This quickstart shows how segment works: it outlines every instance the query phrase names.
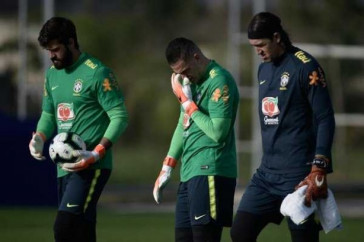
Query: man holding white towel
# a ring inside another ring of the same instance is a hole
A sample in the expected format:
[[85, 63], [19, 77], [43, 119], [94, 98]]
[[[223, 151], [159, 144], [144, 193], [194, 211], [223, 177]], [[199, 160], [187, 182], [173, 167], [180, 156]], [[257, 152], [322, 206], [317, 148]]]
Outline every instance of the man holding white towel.
[[[254, 174], [243, 195], [231, 230], [231, 237], [234, 242], [256, 241], [259, 234], [268, 223], [280, 224], [284, 217], [280, 212], [280, 205], [285, 196], [293, 192], [296, 188], [307, 185], [305, 196], [305, 206], [311, 206], [311, 200], [323, 199], [327, 198], [327, 187], [326, 174], [332, 172], [331, 149], [335, 127], [334, 113], [328, 91], [327, 84], [323, 70], [312, 55], [292, 45], [288, 35], [282, 27], [280, 17], [268, 12], [262, 12], [255, 15], [248, 26], [248, 40], [262, 60], [258, 72], [259, 98], [259, 112], [262, 138], [263, 154], [260, 166]], [[288, 224], [293, 242], [319, 242], [319, 231], [321, 227], [314, 219], [314, 213], [298, 226], [288, 218]]]

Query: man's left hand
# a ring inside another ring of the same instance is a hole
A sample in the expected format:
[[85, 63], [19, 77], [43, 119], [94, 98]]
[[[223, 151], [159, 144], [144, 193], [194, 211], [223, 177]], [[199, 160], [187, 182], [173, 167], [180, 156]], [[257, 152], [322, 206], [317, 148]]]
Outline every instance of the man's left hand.
[[161, 203], [162, 197], [162, 192], [165, 187], [169, 181], [171, 177], [172, 174], [171, 174], [177, 163], [177, 161], [175, 158], [168, 156], [167, 155], [163, 162], [162, 170], [160, 171], [159, 175], [156, 180], [155, 183], [153, 191], [153, 196], [157, 204]]
[[79, 157], [76, 163], [65, 163], [61, 164], [61, 168], [66, 171], [71, 172], [75, 172], [86, 169], [87, 168], [94, 163], [103, 157], [105, 154], [106, 149], [105, 148], [102, 144], [98, 144], [93, 151], [75, 150], [71, 154], [75, 157]]
[[300, 182], [296, 188], [297, 189], [302, 186], [307, 185], [307, 188], [305, 196], [305, 202], [304, 202], [307, 207], [311, 207], [311, 200], [315, 201], [315, 200], [323, 198], [323, 199], [327, 198], [328, 194], [327, 186], [326, 171], [324, 168], [320, 168], [315, 165], [313, 165], [310, 173], [304, 180]]

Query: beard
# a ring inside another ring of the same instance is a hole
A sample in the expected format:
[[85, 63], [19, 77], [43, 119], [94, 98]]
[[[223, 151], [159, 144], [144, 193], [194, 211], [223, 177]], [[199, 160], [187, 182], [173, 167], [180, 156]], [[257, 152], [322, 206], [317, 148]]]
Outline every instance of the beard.
[[55, 57], [53, 58], [51, 58], [51, 60], [53, 63], [55, 68], [59, 70], [62, 69], [66, 68], [72, 65], [73, 60], [73, 56], [72, 53], [66, 45], [66, 49], [65, 53], [63, 57], [59, 59]]

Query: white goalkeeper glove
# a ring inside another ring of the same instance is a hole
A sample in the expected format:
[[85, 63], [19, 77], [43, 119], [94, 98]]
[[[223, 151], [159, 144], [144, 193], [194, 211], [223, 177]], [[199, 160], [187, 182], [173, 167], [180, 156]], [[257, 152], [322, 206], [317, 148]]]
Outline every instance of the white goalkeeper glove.
[[86, 169], [97, 161], [103, 158], [106, 152], [105, 148], [102, 144], [98, 144], [94, 149], [93, 151], [75, 150], [71, 154], [75, 157], [79, 157], [76, 163], [65, 163], [61, 164], [61, 168], [66, 171], [71, 172], [75, 172]]
[[164, 160], [162, 168], [158, 177], [155, 182], [154, 188], [153, 191], [153, 196], [157, 204], [159, 204], [161, 202], [162, 198], [162, 191], [169, 181], [171, 177], [171, 173], [174, 167], [176, 166], [177, 160], [169, 156], [167, 156]]
[[184, 109], [186, 114], [191, 117], [192, 113], [198, 110], [198, 108], [194, 101], [192, 99], [192, 93], [190, 87], [190, 82], [188, 78], [186, 76], [183, 80], [183, 85], [181, 84], [182, 76], [179, 74], [172, 73], [171, 80], [172, 89], [177, 98], [182, 105]]
[[30, 140], [29, 147], [30, 153], [35, 159], [40, 160], [44, 160], [46, 159], [43, 155], [44, 141], [45, 143], [46, 138], [44, 134], [36, 132], [33, 132], [32, 139]]

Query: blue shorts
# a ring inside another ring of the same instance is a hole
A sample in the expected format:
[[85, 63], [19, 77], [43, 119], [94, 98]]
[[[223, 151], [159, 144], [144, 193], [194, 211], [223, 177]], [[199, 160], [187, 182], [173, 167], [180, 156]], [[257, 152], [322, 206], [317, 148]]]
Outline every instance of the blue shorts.
[[59, 205], [58, 210], [60, 211], [64, 211], [79, 215], [80, 214], [84, 214], [86, 220], [94, 222], [96, 221], [96, 206], [103, 189], [111, 174], [111, 170], [107, 169], [88, 169], [78, 172], [70, 173], [65, 176], [58, 178], [58, 201]]
[[181, 182], [178, 189], [176, 209], [175, 228], [187, 228], [198, 225], [204, 225], [213, 222], [220, 226], [230, 227], [232, 223], [233, 213], [234, 196], [236, 183], [236, 179], [219, 176], [196, 176], [185, 182]]
[[278, 224], [282, 221], [283, 217], [280, 212], [280, 206], [285, 196], [291, 193], [295, 190], [295, 186], [299, 184], [299, 182], [303, 180], [307, 174], [275, 174], [264, 172], [258, 169], [256, 173], [254, 174], [243, 195], [239, 204], [238, 211], [247, 212], [254, 214], [267, 216], [271, 218], [271, 222], [277, 223]]

